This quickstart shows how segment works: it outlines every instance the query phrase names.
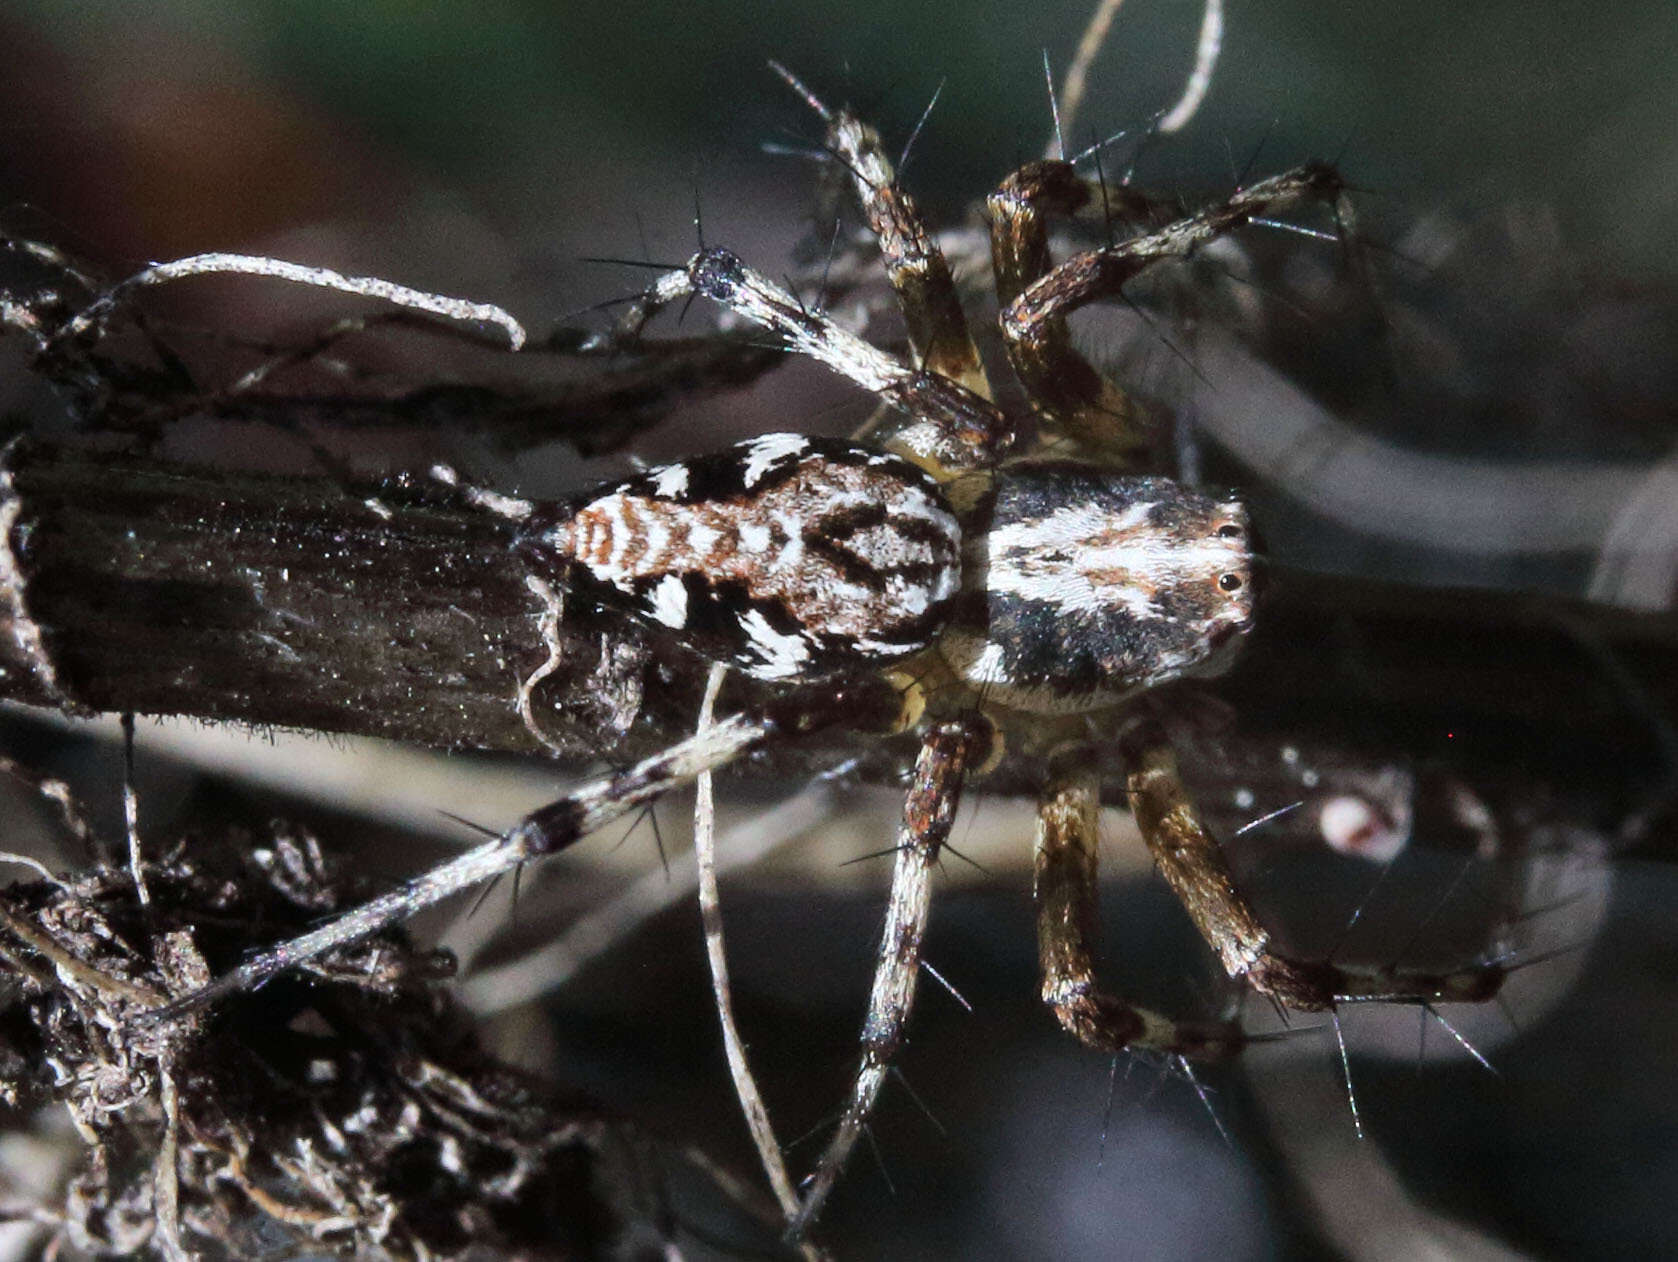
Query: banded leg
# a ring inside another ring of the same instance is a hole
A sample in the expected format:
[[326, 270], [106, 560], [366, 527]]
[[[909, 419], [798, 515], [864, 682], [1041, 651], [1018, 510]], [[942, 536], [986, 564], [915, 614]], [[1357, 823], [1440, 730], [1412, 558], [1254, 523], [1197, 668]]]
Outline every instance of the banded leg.
[[1002, 411], [986, 398], [938, 373], [908, 367], [816, 312], [723, 249], [711, 247], [695, 255], [683, 269], [666, 273], [644, 293], [634, 312], [640, 324], [664, 307], [698, 293], [780, 336], [789, 350], [819, 361], [905, 414], [905, 424], [893, 432], [893, 441], [919, 462], [944, 470], [989, 470], [1011, 438], [1011, 426]]
[[[626, 770], [594, 779], [565, 797], [535, 811], [505, 833], [360, 906], [339, 915], [314, 930], [260, 952], [208, 984], [153, 1011], [146, 1018], [155, 1023], [171, 1021], [233, 994], [256, 988], [278, 974], [371, 935], [473, 885], [501, 875], [526, 861], [556, 852], [652, 800], [775, 739], [841, 722], [855, 723], [867, 701], [838, 688], [820, 711], [777, 707], [754, 714], [739, 714], [705, 729]], [[881, 730], [889, 730], [899, 716], [882, 713], [872, 716]]]
[[1125, 283], [1158, 261], [1187, 258], [1202, 246], [1260, 217], [1307, 202], [1327, 202], [1342, 211], [1343, 182], [1331, 166], [1310, 164], [1239, 190], [1225, 201], [1152, 232], [1079, 254], [1049, 269], [1044, 213], [1071, 213], [1088, 194], [1067, 163], [1048, 161], [1029, 165], [1006, 182], [991, 199], [993, 263], [1003, 306], [999, 320], [1014, 370], [1051, 421], [1081, 440], [1125, 455], [1146, 442], [1141, 413], [1070, 346], [1066, 318], [1092, 301], [1118, 296]]
[[1099, 779], [1095, 773], [1072, 765], [1073, 753], [1058, 759], [1040, 799], [1034, 882], [1037, 910], [1042, 996], [1067, 1031], [1090, 1047], [1108, 1052], [1139, 1048], [1201, 1059], [1216, 1059], [1238, 1050], [1244, 1041], [1240, 1027], [1227, 1023], [1185, 1023], [1133, 1006], [1103, 991], [1095, 981], [1092, 955], [1097, 933], [1097, 863]]
[[1203, 823], [1179, 776], [1175, 754], [1161, 730], [1149, 721], [1133, 731], [1126, 741], [1131, 809], [1159, 869], [1230, 976], [1298, 1011], [1328, 1011], [1343, 1003], [1375, 1001], [1420, 1004], [1487, 1001], [1495, 996], [1508, 972], [1501, 964], [1476, 965], [1449, 972], [1406, 970], [1396, 966], [1344, 967], [1328, 962], [1304, 962], [1271, 950], [1271, 938], [1235, 887], [1219, 847]]
[[863, 213], [879, 244], [889, 281], [899, 302], [916, 362], [922, 368], [954, 381], [986, 399], [993, 397], [991, 387], [970, 334], [947, 262], [930, 234], [912, 197], [898, 185], [893, 164], [882, 149], [879, 133], [847, 110], [832, 111], [786, 68], [771, 61], [771, 66], [827, 124], [826, 144], [850, 172]]
[[[1044, 423], [1088, 450], [1123, 463], [1136, 463], [1149, 444], [1147, 417], [1138, 404], [1096, 370], [1073, 346], [1064, 315], [1044, 315], [1030, 339], [1009, 340], [1011, 363]], [[999, 303], [1006, 311], [1027, 289], [1054, 270], [1049, 247], [1048, 223], [1051, 217], [1069, 218], [1089, 203], [1091, 191], [1069, 162], [1052, 159], [1031, 163], [1009, 176], [987, 199], [993, 270]]]
[[817, 1216], [863, 1130], [902, 1039], [919, 980], [922, 942], [929, 914], [931, 873], [956, 816], [966, 771], [983, 760], [990, 743], [989, 724], [973, 719], [940, 723], [927, 731], [913, 774], [898, 835], [891, 896], [862, 1037], [862, 1059], [842, 1119], [807, 1183], [800, 1209], [789, 1230], [794, 1237], [802, 1235]]

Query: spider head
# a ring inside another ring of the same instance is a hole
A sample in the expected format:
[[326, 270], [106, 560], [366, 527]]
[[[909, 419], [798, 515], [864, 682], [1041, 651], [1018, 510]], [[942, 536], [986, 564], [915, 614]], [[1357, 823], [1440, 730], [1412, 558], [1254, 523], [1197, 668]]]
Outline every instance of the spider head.
[[961, 610], [941, 641], [946, 659], [971, 684], [1004, 706], [1039, 713], [1071, 713], [1105, 708], [1140, 690], [1189, 673], [1207, 673], [1223, 666], [1252, 621], [1253, 565], [1246, 514], [1238, 503], [1199, 495], [1163, 478], [1113, 476], [1080, 464], [1035, 461], [1008, 468], [969, 528]]

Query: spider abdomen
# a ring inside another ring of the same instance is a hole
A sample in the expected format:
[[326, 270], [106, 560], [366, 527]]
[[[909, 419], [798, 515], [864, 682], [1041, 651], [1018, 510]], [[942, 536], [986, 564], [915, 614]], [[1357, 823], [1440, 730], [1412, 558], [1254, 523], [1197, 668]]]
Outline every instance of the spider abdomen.
[[964, 590], [951, 626], [941, 640], [943, 654], [958, 674], [1000, 704], [1043, 714], [1102, 709], [1128, 694], [1192, 671], [1205, 669], [1251, 624], [1251, 557], [1244, 509], [1237, 503], [1198, 495], [1165, 478], [1112, 476], [1071, 462], [1031, 462], [1007, 469], [969, 527]]
[[715, 454], [663, 466], [592, 494], [581, 502], [537, 510], [521, 532], [519, 549], [538, 563], [566, 566], [566, 584], [594, 599], [663, 627], [691, 648], [762, 679], [816, 677], [850, 669], [868, 669], [926, 648], [945, 620], [960, 583], [961, 529], [933, 480], [902, 458], [837, 441], [773, 433]]

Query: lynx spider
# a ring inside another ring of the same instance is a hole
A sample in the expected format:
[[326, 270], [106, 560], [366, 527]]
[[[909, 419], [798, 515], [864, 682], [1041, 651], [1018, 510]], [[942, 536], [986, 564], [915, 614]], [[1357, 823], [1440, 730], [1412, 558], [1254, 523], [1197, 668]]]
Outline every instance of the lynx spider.
[[[1048, 225], [1092, 205], [1109, 209], [1108, 192], [1058, 156], [1023, 165], [988, 198], [992, 262], [1005, 350], [1040, 436], [1027, 447], [975, 347], [947, 264], [871, 128], [847, 110], [831, 110], [791, 74], [776, 68], [826, 124], [826, 148], [849, 172], [908, 330], [915, 367], [898, 362], [717, 247], [660, 276], [631, 306], [612, 336], [633, 339], [662, 308], [701, 294], [877, 396], [883, 408], [851, 443], [771, 434], [726, 452], [666, 466], [563, 504], [538, 504], [482, 491], [475, 502], [510, 521], [531, 571], [637, 617], [705, 655], [762, 679], [823, 684], [716, 722], [630, 769], [599, 778], [529, 815], [509, 831], [308, 933], [254, 955], [230, 973], [154, 1012], [154, 1020], [178, 1017], [368, 934], [438, 900], [570, 844], [677, 787], [762, 747], [828, 726], [921, 733], [896, 846], [891, 898], [863, 1031], [861, 1061], [841, 1119], [788, 1218], [792, 1237], [809, 1230], [864, 1129], [914, 1003], [931, 878], [969, 777], [981, 775], [1004, 743], [1042, 758], [1049, 770], [1039, 796], [1034, 875], [1042, 997], [1069, 1034], [1098, 1051], [1149, 1051], [1186, 1064], [1233, 1054], [1248, 1038], [1234, 1021], [1185, 1022], [1137, 1007], [1102, 989], [1094, 977], [1100, 775], [1091, 769], [1090, 742], [1116, 731], [1128, 769], [1124, 791], [1156, 865], [1229, 975], [1289, 1010], [1332, 1013], [1339, 1004], [1378, 1001], [1426, 1005], [1491, 999], [1507, 971], [1494, 962], [1442, 973], [1304, 961], [1280, 953], [1234, 885], [1219, 849], [1188, 796], [1149, 688], [1218, 666], [1252, 622], [1251, 556], [1243, 507], [1192, 492], [1160, 472], [1153, 418], [1072, 347], [1067, 318], [1161, 261], [1180, 260], [1247, 223], [1309, 203], [1339, 204], [1344, 189], [1334, 169], [1312, 163], [1239, 189], [1224, 200], [1159, 228], [1054, 262]], [[902, 704], [879, 706], [880, 690], [855, 685], [886, 672]]]

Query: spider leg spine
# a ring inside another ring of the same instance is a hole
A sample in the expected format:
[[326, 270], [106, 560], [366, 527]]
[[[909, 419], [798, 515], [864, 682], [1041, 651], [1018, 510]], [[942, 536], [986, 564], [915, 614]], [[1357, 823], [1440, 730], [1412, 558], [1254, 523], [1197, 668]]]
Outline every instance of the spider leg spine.
[[[1065, 315], [1052, 311], [1037, 316], [1024, 336], [1005, 318], [1001, 321], [1011, 363], [1043, 421], [1094, 451], [1107, 451], [1123, 462], [1137, 461], [1146, 445], [1147, 420], [1139, 405], [1103, 376], [1073, 346]], [[988, 199], [992, 266], [999, 302], [1006, 318], [1026, 294], [1056, 272], [1049, 248], [1048, 220], [1073, 216], [1090, 201], [1090, 189], [1067, 161], [1048, 159], [1028, 164], [1009, 176]]]
[[1337, 171], [1324, 163], [1309, 163], [1238, 190], [1227, 199], [1152, 232], [1071, 257], [1027, 287], [1006, 308], [999, 319], [1010, 342], [1031, 343], [1052, 320], [1062, 319], [1088, 303], [1117, 294], [1122, 285], [1159, 261], [1187, 258], [1202, 246], [1262, 216], [1303, 203], [1319, 202], [1338, 207], [1346, 185]]
[[311, 961], [327, 951], [352, 944], [480, 882], [502, 874], [524, 862], [563, 849], [598, 828], [705, 771], [725, 764], [754, 748], [785, 725], [770, 716], [735, 715], [622, 772], [598, 778], [573, 793], [534, 812], [506, 833], [334, 918], [315, 929], [257, 953], [217, 979], [146, 1014], [147, 1022], [165, 1025], [230, 995], [254, 989], [278, 974]]
[[[913, 199], [901, 186], [877, 130], [847, 109], [832, 111], [786, 68], [771, 61], [771, 66], [827, 124], [826, 148], [848, 170], [866, 221], [878, 242], [889, 283], [897, 296], [918, 367], [954, 382], [988, 401], [992, 388], [966, 322], [949, 266]], [[932, 107], [928, 105], [904, 149], [904, 161]]]
[[1013, 428], [1006, 414], [986, 397], [936, 372], [909, 368], [824, 315], [809, 309], [783, 288], [744, 264], [734, 253], [718, 246], [697, 252], [683, 270], [662, 277], [644, 293], [635, 308], [639, 324], [668, 303], [697, 293], [782, 337], [789, 351], [817, 360], [905, 414], [908, 419], [891, 434], [892, 443], [935, 471], [989, 470], [1012, 438]]
[[1362, 968], [1295, 959], [1273, 949], [1271, 938], [1236, 887], [1217, 842], [1205, 826], [1180, 778], [1173, 749], [1155, 723], [1145, 722], [1134, 727], [1125, 740], [1131, 805], [1139, 826], [1160, 871], [1228, 973], [1297, 1011], [1333, 1011], [1339, 1004], [1376, 1001], [1401, 1003], [1478, 1002], [1495, 997], [1508, 971], [1498, 963], [1474, 965], [1445, 973], [1389, 967]]
[[862, 1057], [842, 1119], [809, 1178], [799, 1212], [788, 1229], [794, 1239], [804, 1234], [817, 1216], [864, 1128], [900, 1044], [919, 981], [921, 949], [930, 907], [932, 870], [954, 823], [968, 766], [990, 749], [989, 722], [975, 717], [936, 724], [925, 735], [905, 804], [894, 868], [891, 896], [862, 1037]]

